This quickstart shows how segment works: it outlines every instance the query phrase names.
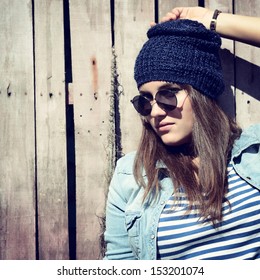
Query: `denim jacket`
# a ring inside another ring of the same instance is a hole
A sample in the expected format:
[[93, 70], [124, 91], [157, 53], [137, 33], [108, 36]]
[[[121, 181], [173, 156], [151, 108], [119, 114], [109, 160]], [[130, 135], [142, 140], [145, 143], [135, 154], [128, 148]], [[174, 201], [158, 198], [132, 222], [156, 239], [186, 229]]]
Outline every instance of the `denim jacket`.
[[[157, 246], [156, 244], [157, 228], [160, 215], [173, 190], [172, 181], [167, 177], [161, 178], [161, 192], [155, 201], [143, 200], [144, 193], [144, 189], [138, 186], [133, 175], [133, 165], [135, 157], [135, 151], [119, 159], [109, 188], [106, 210], [106, 224], [105, 239], [107, 246], [106, 253], [104, 259], [146, 259], [155, 260], [157, 256]], [[250, 127], [242, 133], [239, 139], [235, 141], [232, 151], [231, 163], [239, 176], [254, 187], [260, 190], [260, 123]]]

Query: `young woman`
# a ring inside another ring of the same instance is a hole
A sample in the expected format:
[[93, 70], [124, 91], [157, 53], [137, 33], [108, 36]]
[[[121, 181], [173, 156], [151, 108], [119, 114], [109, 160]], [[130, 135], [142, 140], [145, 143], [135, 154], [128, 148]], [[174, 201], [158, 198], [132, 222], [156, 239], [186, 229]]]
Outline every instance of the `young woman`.
[[[107, 246], [105, 259], [260, 259], [260, 156], [259, 152], [260, 134], [260, 125], [251, 126], [247, 131], [242, 131], [235, 122], [227, 117], [216, 103], [216, 98], [224, 91], [224, 85], [219, 55], [221, 40], [216, 30], [220, 23], [214, 19], [210, 30], [206, 29], [209, 25], [195, 21], [185, 18], [183, 14], [190, 15], [192, 8], [178, 8], [165, 17], [162, 23], [154, 25], [148, 32], [148, 40], [144, 45], [136, 59], [135, 74], [139, 95], [133, 98], [132, 103], [142, 119], [143, 130], [138, 151], [125, 156], [119, 160], [109, 189], [106, 213], [106, 225], [105, 238]], [[212, 12], [204, 9], [204, 15]], [[214, 18], [220, 15], [216, 11]], [[200, 15], [202, 10], [198, 8]]]

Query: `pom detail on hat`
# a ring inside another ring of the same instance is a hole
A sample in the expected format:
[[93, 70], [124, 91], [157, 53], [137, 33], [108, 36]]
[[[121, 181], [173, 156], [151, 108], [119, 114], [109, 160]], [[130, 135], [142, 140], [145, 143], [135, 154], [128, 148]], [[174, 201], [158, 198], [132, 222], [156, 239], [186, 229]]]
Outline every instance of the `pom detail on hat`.
[[177, 20], [175, 21], [169, 21], [158, 24], [148, 30], [147, 35], [149, 39], [143, 46], [136, 60], [134, 72], [134, 77], [137, 83], [138, 88], [145, 83], [152, 81], [162, 81], [190, 85], [202, 93], [212, 98], [219, 96], [224, 90], [224, 82], [219, 53], [221, 42], [220, 36], [215, 32], [209, 31], [200, 23], [196, 21], [186, 20]]

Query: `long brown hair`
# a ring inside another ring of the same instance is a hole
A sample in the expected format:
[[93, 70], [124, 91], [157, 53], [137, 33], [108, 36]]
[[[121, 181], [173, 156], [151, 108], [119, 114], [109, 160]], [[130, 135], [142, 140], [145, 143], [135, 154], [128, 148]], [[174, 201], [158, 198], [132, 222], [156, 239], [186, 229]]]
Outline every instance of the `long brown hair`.
[[[194, 121], [192, 133], [192, 142], [180, 147], [170, 147], [164, 144], [154, 131], [149, 123], [143, 120], [143, 129], [141, 138], [134, 165], [134, 175], [136, 180], [139, 185], [145, 188], [144, 200], [151, 193], [159, 194], [160, 186], [159, 173], [163, 171], [157, 167], [157, 163], [162, 161], [166, 169], [167, 175], [171, 177], [174, 187], [173, 192], [176, 198], [183, 188], [190, 204], [190, 210], [194, 204], [201, 206], [199, 208], [200, 217], [204, 220], [209, 219], [214, 225], [222, 220], [222, 205], [225, 194], [227, 190], [227, 165], [234, 140], [240, 136], [241, 130], [235, 122], [225, 114], [215, 101], [198, 92], [190, 86], [184, 86], [189, 93], [194, 115]], [[194, 164], [193, 157], [199, 157], [199, 164]], [[143, 169], [145, 170], [146, 176], [146, 181], [143, 176]]]

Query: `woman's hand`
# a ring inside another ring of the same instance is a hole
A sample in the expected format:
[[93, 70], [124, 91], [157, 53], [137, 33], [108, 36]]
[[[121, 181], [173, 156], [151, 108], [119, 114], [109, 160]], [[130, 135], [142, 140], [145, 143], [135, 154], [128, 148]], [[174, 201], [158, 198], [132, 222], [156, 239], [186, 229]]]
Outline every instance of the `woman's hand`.
[[[201, 7], [176, 7], [169, 12], [162, 18], [160, 22], [165, 22], [165, 21], [181, 19], [186, 19], [195, 20], [201, 23], [207, 28], [209, 28], [210, 22], [212, 18], [214, 11]], [[157, 23], [152, 22], [150, 26], [154, 26]]]

